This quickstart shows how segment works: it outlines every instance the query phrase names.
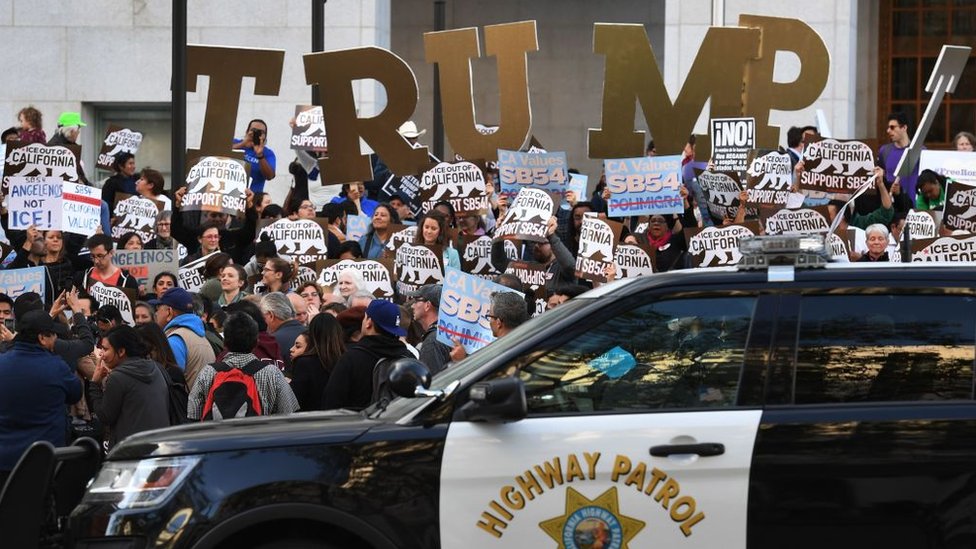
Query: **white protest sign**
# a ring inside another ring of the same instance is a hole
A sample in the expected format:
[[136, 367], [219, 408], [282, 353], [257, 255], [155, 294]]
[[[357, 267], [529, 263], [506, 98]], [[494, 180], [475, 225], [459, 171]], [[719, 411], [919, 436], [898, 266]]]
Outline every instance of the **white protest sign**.
[[16, 176], [10, 178], [8, 182], [8, 229], [13, 230], [25, 230], [32, 225], [39, 230], [61, 230], [61, 207], [62, 180], [54, 177], [28, 177]]
[[[574, 173], [569, 174], [570, 179], [566, 186], [567, 195], [570, 191], [574, 193], [577, 202], [583, 202], [587, 200], [587, 192], [588, 176], [586, 175]], [[570, 210], [571, 206], [568, 200], [561, 203], [561, 208], [565, 210]]]
[[688, 246], [688, 252], [691, 257], [693, 266], [702, 267], [728, 266], [737, 264], [741, 258], [741, 254], [739, 250], [739, 242], [741, 238], [754, 236], [759, 233], [759, 226], [753, 222], [748, 224], [734, 225], [719, 227], [694, 228], [685, 230]]
[[139, 148], [143, 139], [143, 134], [117, 125], [111, 124], [108, 128], [96, 161], [97, 167], [107, 170], [112, 170], [112, 164], [114, 163], [116, 155], [124, 152], [135, 155]]
[[275, 243], [280, 257], [289, 260], [295, 260], [300, 264], [314, 263], [321, 259], [325, 259], [327, 255], [327, 242], [324, 227], [315, 220], [306, 219], [292, 220], [286, 218], [278, 220], [262, 229], [259, 236], [267, 233]]
[[360, 274], [366, 284], [366, 289], [378, 298], [392, 299], [394, 295], [391, 270], [392, 264], [387, 260], [345, 260], [331, 260], [320, 262], [320, 272], [316, 282], [321, 286], [335, 287], [339, 276], [345, 269], [354, 269]]
[[124, 322], [130, 326], [134, 325], [133, 310], [132, 303], [129, 297], [122, 289], [112, 286], [107, 286], [101, 282], [97, 282], [88, 288], [88, 292], [100, 305], [104, 305], [108, 304], [117, 307], [121, 314]]
[[829, 231], [828, 215], [825, 208], [811, 208], [794, 210], [782, 209], [764, 219], [765, 233], [770, 235], [787, 234], [800, 234], [823, 233]]
[[971, 262], [976, 261], [976, 235], [961, 235], [959, 236], [948, 236], [932, 239], [921, 239], [912, 241], [912, 262]]
[[[484, 235], [461, 235], [460, 239], [461, 243], [459, 254], [460, 258], [461, 270], [472, 275], [483, 277], [491, 277], [495, 270], [491, 260], [491, 254], [492, 240], [490, 236]], [[511, 241], [506, 241], [506, 244], [511, 244]]]
[[577, 276], [584, 279], [602, 282], [606, 282], [605, 268], [615, 264], [615, 250], [618, 238], [623, 226], [619, 222], [605, 221], [596, 216], [585, 216], [582, 222], [580, 230], [579, 248], [575, 267]]
[[515, 293], [524, 298], [522, 294], [512, 289], [449, 267], [445, 274], [438, 311], [437, 330], [437, 341], [452, 346], [454, 340], [458, 340], [468, 353], [472, 353], [494, 341], [489, 321], [486, 317], [491, 311], [491, 295], [496, 292]]
[[825, 139], [807, 145], [804, 150], [803, 158], [804, 168], [799, 177], [799, 185], [802, 189], [832, 193], [852, 193], [858, 190], [872, 177], [875, 166], [874, 154], [870, 147], [859, 141], [839, 141], [832, 139]]
[[112, 229], [112, 237], [116, 239], [129, 232], [136, 232], [144, 243], [155, 237], [155, 225], [159, 211], [158, 206], [153, 200], [139, 196], [134, 196], [117, 202], [113, 214], [116, 219]]
[[71, 182], [78, 182], [77, 158], [75, 152], [81, 149], [76, 145], [66, 146], [46, 146], [37, 142], [17, 147], [7, 147], [4, 168], [4, 184], [8, 183], [9, 177], [22, 176], [48, 176]]
[[793, 180], [793, 169], [789, 155], [776, 152], [772, 152], [754, 158], [747, 169], [747, 187], [748, 195], [747, 202], [753, 205], [776, 206], [785, 206], [789, 201]]
[[608, 217], [623, 217], [637, 215], [661, 215], [684, 212], [683, 199], [680, 195], [682, 158], [679, 154], [669, 156], [643, 157], [604, 160], [605, 178], [611, 196], [608, 202]]
[[212, 256], [218, 252], [212, 252], [212, 253], [190, 262], [179, 268], [178, 275], [178, 285], [190, 292], [197, 292], [203, 285], [206, 280], [204, 276], [204, 269], [206, 261]]
[[394, 264], [395, 273], [397, 280], [397, 290], [400, 295], [413, 291], [424, 285], [443, 281], [443, 262], [440, 247], [435, 247], [405, 243], [397, 248]]
[[649, 249], [638, 245], [624, 244], [618, 244], [616, 248], [615, 260], [617, 267], [617, 276], [620, 278], [633, 278], [639, 276], [645, 276], [653, 273], [653, 268], [652, 255]]
[[246, 192], [248, 181], [248, 173], [241, 162], [231, 158], [208, 156], [200, 159], [190, 170], [186, 178], [187, 188], [181, 206], [185, 211], [205, 211], [218, 212], [236, 216], [242, 215], [246, 205]]
[[64, 182], [62, 186], [62, 199], [61, 226], [63, 231], [88, 236], [94, 235], [101, 224], [101, 199], [99, 189], [82, 184]]
[[734, 174], [696, 170], [698, 183], [704, 195], [710, 215], [717, 220], [734, 219], [739, 209], [745, 204], [740, 204], [739, 195], [743, 188]]
[[421, 210], [425, 213], [433, 209], [435, 204], [440, 201], [447, 201], [451, 204], [457, 215], [481, 215], [486, 213], [489, 205], [486, 190], [484, 173], [476, 164], [465, 161], [454, 163], [441, 162], [422, 174], [420, 189]]
[[177, 249], [133, 250], [119, 250], [115, 251], [113, 255], [113, 262], [118, 266], [126, 269], [131, 276], [135, 277], [140, 285], [148, 286], [160, 272], [178, 273], [179, 269]]
[[917, 239], [934, 238], [938, 236], [940, 221], [937, 217], [935, 212], [910, 210], [906, 217], [906, 226], [912, 239]]
[[541, 242], [547, 239], [546, 233], [548, 220], [555, 214], [557, 194], [534, 188], [523, 187], [509, 207], [504, 217], [496, 227], [494, 239], [502, 238], [526, 240]]
[[[327, 140], [322, 106], [298, 105], [295, 111], [295, 121], [290, 142], [290, 148], [296, 150], [327, 151]], [[311, 171], [307, 167], [306, 171]]]
[[722, 118], [711, 120], [712, 163], [715, 171], [722, 172], [732, 172], [743, 171], [747, 169], [749, 151], [755, 148], [755, 118]]
[[943, 176], [959, 182], [976, 184], [976, 152], [968, 151], [945, 151], [923, 150], [920, 157], [919, 168], [919, 173], [925, 170], [931, 170]]

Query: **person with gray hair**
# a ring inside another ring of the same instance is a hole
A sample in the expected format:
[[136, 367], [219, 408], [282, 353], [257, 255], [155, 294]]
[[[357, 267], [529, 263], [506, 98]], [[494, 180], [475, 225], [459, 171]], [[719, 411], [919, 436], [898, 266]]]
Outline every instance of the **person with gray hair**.
[[[522, 294], [515, 292], [493, 292], [490, 298], [490, 313], [486, 315], [493, 336], [497, 339], [505, 336], [529, 318], [525, 300]], [[467, 352], [457, 338], [452, 338], [454, 345], [450, 352], [450, 356], [453, 361], [459, 361], [467, 356]]]
[[366, 307], [376, 298], [372, 293], [365, 289], [359, 289], [348, 298], [349, 308], [360, 306]]
[[305, 330], [305, 326], [295, 318], [296, 312], [288, 296], [280, 292], [271, 292], [261, 298], [260, 307], [268, 327], [268, 331], [275, 339], [280, 350], [284, 350], [282, 357], [286, 373], [291, 374], [291, 360], [287, 350], [291, 348], [298, 336]]
[[172, 211], [168, 210], [159, 213], [157, 217], [155, 226], [156, 236], [144, 244], [144, 249], [172, 249], [177, 250], [178, 260], [185, 258], [187, 254], [187, 249], [172, 236]]
[[888, 262], [890, 259], [887, 250], [889, 243], [889, 230], [884, 224], [876, 223], [868, 226], [865, 230], [867, 243], [867, 251], [856, 261], [861, 262]]

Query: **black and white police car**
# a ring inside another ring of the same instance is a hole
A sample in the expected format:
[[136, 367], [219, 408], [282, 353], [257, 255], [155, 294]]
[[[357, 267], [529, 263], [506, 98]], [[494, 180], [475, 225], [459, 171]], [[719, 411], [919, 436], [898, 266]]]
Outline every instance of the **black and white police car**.
[[[976, 266], [831, 264], [823, 268], [771, 265], [760, 241], [748, 268], [681, 271], [613, 283], [560, 306], [440, 374], [425, 389], [418, 362], [402, 363], [391, 378], [396, 391], [411, 395], [356, 415], [314, 413], [207, 423], [140, 434], [115, 447], [70, 519], [75, 548], [213, 547], [432, 548], [588, 548], [975, 547], [976, 541], [976, 408], [973, 391], [976, 354]], [[808, 264], [799, 238], [776, 252]]]

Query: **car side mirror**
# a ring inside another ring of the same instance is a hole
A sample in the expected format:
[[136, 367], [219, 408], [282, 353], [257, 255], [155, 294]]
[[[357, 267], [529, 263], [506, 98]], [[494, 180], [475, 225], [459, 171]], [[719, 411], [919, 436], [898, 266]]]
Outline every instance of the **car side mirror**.
[[476, 383], [468, 390], [469, 401], [461, 408], [460, 413], [465, 420], [472, 421], [507, 422], [523, 419], [527, 414], [527, 402], [524, 385], [521, 379], [514, 377], [507, 377], [498, 379]]
[[429, 370], [424, 364], [412, 357], [395, 360], [388, 375], [389, 388], [398, 396], [410, 398], [422, 396], [422, 392], [430, 387], [431, 377]]

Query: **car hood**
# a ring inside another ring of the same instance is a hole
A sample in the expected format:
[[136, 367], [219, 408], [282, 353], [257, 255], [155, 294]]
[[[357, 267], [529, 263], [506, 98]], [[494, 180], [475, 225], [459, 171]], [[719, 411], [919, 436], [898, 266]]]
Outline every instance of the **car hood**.
[[143, 432], [129, 437], [115, 447], [108, 456], [108, 460], [129, 460], [169, 456], [290, 446], [331, 444], [351, 442], [379, 422], [363, 418], [359, 413], [340, 411], [328, 411], [201, 422]]

